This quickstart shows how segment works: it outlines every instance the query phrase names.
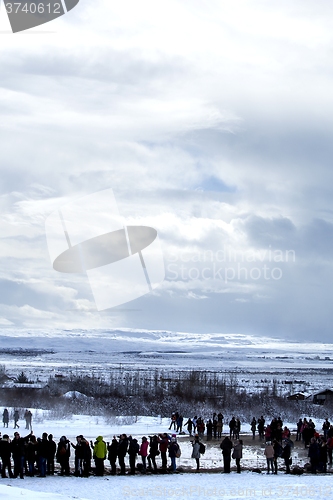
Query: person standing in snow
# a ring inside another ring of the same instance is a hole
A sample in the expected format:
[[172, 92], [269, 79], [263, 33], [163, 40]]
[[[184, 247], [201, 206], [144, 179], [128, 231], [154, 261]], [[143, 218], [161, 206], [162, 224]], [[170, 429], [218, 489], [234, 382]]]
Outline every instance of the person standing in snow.
[[189, 417], [188, 420], [184, 425], [184, 427], [187, 426], [188, 431], [191, 437], [192, 435], [192, 431], [193, 423], [191, 419]]
[[224, 473], [230, 473], [231, 452], [233, 445], [231, 440], [227, 435], [222, 442], [221, 441], [220, 447], [222, 451], [224, 466]]
[[158, 444], [158, 438], [155, 434], [153, 437], [150, 437], [150, 449], [148, 457], [147, 456], [149, 467], [148, 467], [151, 471], [152, 467], [152, 463], [153, 465], [155, 473], [157, 470], [156, 460], [156, 456], [159, 455]]
[[182, 433], [180, 432], [182, 432], [183, 422], [183, 416], [181, 415], [179, 415], [177, 419], [177, 427], [176, 432]]
[[252, 437], [253, 435], [252, 439], [255, 440], [255, 436], [257, 423], [255, 417], [253, 417], [251, 424]]
[[141, 444], [139, 453], [142, 459], [143, 471], [143, 473], [146, 473], [147, 465], [146, 460], [147, 462], [148, 448], [149, 444], [147, 439], [144, 435], [144, 437], [142, 437], [142, 444]]
[[121, 469], [120, 475], [125, 475], [125, 464], [124, 460], [127, 453], [128, 447], [128, 440], [126, 434], [122, 434], [120, 437], [118, 445], [118, 457], [119, 465]]
[[9, 436], [6, 433], [0, 441], [0, 456], [2, 463], [2, 471], [1, 469], [2, 478], [7, 478], [6, 473], [6, 468], [7, 468], [10, 479], [11, 477], [12, 479], [13, 475], [11, 467], [11, 444]]
[[321, 438], [320, 440], [319, 447], [319, 455], [318, 462], [319, 470], [324, 473], [328, 472], [327, 471], [327, 449], [328, 451], [327, 443], [325, 438]]
[[14, 414], [14, 429], [17, 428], [19, 428], [19, 426], [17, 422], [18, 422], [19, 418], [19, 413], [17, 409], [15, 409]]
[[333, 437], [329, 437], [327, 441], [327, 448], [329, 460], [329, 466], [332, 467], [332, 459], [333, 441]]
[[195, 434], [197, 425], [198, 418], [196, 415], [192, 420], [193, 426], [193, 431]]
[[82, 476], [83, 464], [85, 448], [85, 444], [82, 440], [84, 436], [80, 435], [76, 437], [77, 442], [75, 446], [72, 442], [71, 445], [75, 450], [75, 471], [74, 475], [77, 477], [81, 477]]
[[267, 465], [267, 474], [269, 474], [271, 468], [272, 475], [274, 472], [273, 468], [274, 460], [274, 449], [271, 443], [271, 441], [266, 441], [266, 446], [264, 452], [265, 457], [266, 455]]
[[67, 436], [62, 436], [59, 441], [57, 450], [56, 459], [59, 464], [60, 464], [61, 470], [60, 475], [64, 475], [69, 476], [70, 474], [69, 462], [70, 454], [70, 444], [66, 437]]
[[109, 442], [107, 447], [108, 451], [108, 459], [110, 463], [111, 467], [111, 474], [114, 475], [116, 474], [116, 464], [118, 451], [118, 442], [115, 436], [114, 435], [110, 446]]
[[199, 437], [197, 434], [194, 441], [192, 441], [192, 453], [191, 458], [194, 458], [196, 461], [196, 466], [197, 464], [196, 470], [199, 470], [200, 468], [200, 442]]
[[210, 418], [206, 424], [207, 434], [207, 441], [208, 441], [212, 440], [213, 428], [213, 423]]
[[259, 440], [263, 440], [264, 439], [265, 421], [264, 417], [262, 415], [258, 420], [258, 428]]
[[172, 413], [170, 426], [169, 429], [170, 431], [173, 425], [174, 430], [176, 430], [176, 425], [178, 414], [174, 413]]
[[160, 434], [158, 440], [161, 454], [162, 464], [162, 469], [165, 470], [167, 469], [167, 452], [169, 445], [169, 438], [167, 434], [165, 432], [164, 434]]
[[50, 475], [54, 475], [54, 462], [55, 458], [56, 450], [57, 449], [56, 444], [53, 439], [53, 435], [49, 433], [48, 440], [47, 463], [47, 474]]
[[37, 447], [38, 448], [39, 464], [39, 470], [40, 474], [39, 477], [46, 477], [46, 465], [49, 447], [48, 437], [47, 433], [44, 432], [42, 435], [42, 439], [39, 443]]
[[238, 442], [234, 447], [232, 458], [235, 459], [237, 468], [237, 473], [241, 473], [240, 462], [240, 461], [242, 457], [243, 442], [242, 440], [238, 440]]
[[133, 436], [129, 436], [129, 440], [128, 453], [129, 457], [130, 473], [131, 475], [135, 475], [136, 459], [138, 453], [140, 453], [140, 447], [137, 441], [137, 439], [131, 437]]
[[217, 436], [217, 422], [218, 422], [216, 413], [213, 413], [213, 419], [212, 417], [213, 425], [213, 434], [215, 440]]
[[323, 424], [322, 429], [324, 432], [324, 438], [327, 439], [327, 434], [330, 428], [330, 423], [327, 417]]
[[301, 431], [303, 423], [301, 417], [297, 423], [297, 424], [296, 441], [300, 441], [301, 439]]
[[169, 456], [171, 460], [172, 471], [175, 472], [176, 470], [176, 459], [180, 449], [175, 436], [174, 435], [171, 439], [171, 441], [169, 447]]
[[8, 429], [9, 417], [9, 413], [7, 408], [5, 408], [3, 412], [3, 421], [4, 427], [7, 427]]
[[286, 474], [290, 474], [290, 465], [291, 447], [289, 441], [286, 439], [283, 441], [284, 445], [281, 457], [284, 459], [286, 468]]
[[36, 470], [35, 471], [35, 466], [37, 459], [37, 449], [38, 447], [35, 435], [31, 435], [27, 444], [26, 443], [25, 454], [25, 458], [28, 463], [29, 478], [30, 477], [34, 477]]
[[229, 423], [229, 427], [230, 433], [229, 440], [233, 436], [235, 431], [236, 421], [235, 417], [233, 416]]
[[104, 472], [104, 460], [106, 459], [107, 453], [107, 447], [105, 442], [104, 441], [102, 436], [98, 436], [96, 439], [96, 443], [93, 450], [93, 457], [95, 461], [96, 467], [96, 476], [103, 476]]
[[24, 478], [23, 473], [25, 458], [25, 446], [28, 440], [29, 436], [24, 437], [26, 438], [21, 438], [19, 433], [15, 431], [13, 440], [11, 443], [11, 449], [14, 462], [14, 476], [15, 478], [19, 476], [22, 480]]

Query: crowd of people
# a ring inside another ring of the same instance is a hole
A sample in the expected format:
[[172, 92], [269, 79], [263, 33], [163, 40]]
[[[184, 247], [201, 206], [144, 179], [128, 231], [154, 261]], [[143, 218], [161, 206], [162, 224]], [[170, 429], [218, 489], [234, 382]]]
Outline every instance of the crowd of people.
[[[12, 441], [8, 434], [0, 435], [0, 467], [2, 478], [32, 476], [44, 477], [55, 474], [55, 463], [59, 464], [59, 474], [68, 476], [71, 472], [70, 464], [71, 450], [74, 454], [74, 476], [87, 477], [92, 474], [103, 476], [105, 472], [105, 460], [109, 461], [111, 474], [116, 476], [118, 467], [118, 474], [126, 475], [125, 457], [128, 457], [128, 474], [134, 475], [139, 469], [144, 475], [147, 471], [156, 472], [175, 472], [177, 468], [177, 460], [182, 455], [176, 432], [183, 436], [183, 417], [177, 412], [172, 414], [169, 430], [173, 428], [174, 434], [165, 433], [142, 437], [139, 443], [135, 437], [124, 435], [114, 436], [111, 442], [105, 442], [102, 436], [98, 436], [94, 442], [88, 440], [82, 435], [77, 435], [75, 443], [71, 442], [63, 435], [57, 444], [51, 434], [43, 433], [41, 438], [36, 438], [31, 428], [31, 414], [26, 410], [24, 417], [26, 421], [26, 428], [31, 432], [23, 438], [16, 430]], [[294, 444], [291, 438], [291, 432], [283, 423], [279, 416], [266, 425], [262, 415], [258, 420], [254, 416], [250, 424], [253, 441], [258, 431], [259, 440], [264, 441], [265, 448], [263, 454], [267, 461], [267, 473], [277, 474], [279, 458], [284, 461], [285, 473], [290, 474], [291, 454]], [[296, 441], [302, 441], [308, 452], [312, 473], [327, 472], [327, 462], [332, 467], [333, 427], [327, 418], [322, 427], [322, 433], [317, 432], [313, 420], [299, 419], [296, 428]], [[192, 447], [191, 458], [195, 460], [196, 470], [200, 470], [200, 459], [207, 449], [202, 440], [206, 430], [206, 440], [222, 439], [224, 420], [222, 413], [214, 414], [206, 422], [200, 417], [188, 418], [184, 425], [188, 430]], [[223, 460], [224, 473], [230, 473], [231, 459], [235, 460], [237, 473], [241, 473], [241, 460], [243, 456], [243, 441], [240, 437], [241, 422], [238, 418], [232, 417], [228, 424], [228, 431], [220, 444]], [[8, 427], [8, 409], [3, 412], [4, 428]], [[14, 411], [14, 430], [18, 427], [18, 419]], [[156, 459], [160, 455], [162, 465], [157, 466]], [[137, 461], [138, 457], [141, 458], [139, 467]]]

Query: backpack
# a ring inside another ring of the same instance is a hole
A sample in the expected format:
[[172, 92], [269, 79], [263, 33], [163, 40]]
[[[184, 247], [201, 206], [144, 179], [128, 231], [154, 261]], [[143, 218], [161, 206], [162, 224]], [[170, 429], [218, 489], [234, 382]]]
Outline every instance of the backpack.
[[200, 442], [200, 445], [199, 452], [201, 455], [205, 454], [205, 452], [206, 448], [204, 444]]
[[67, 449], [66, 451], [66, 447], [62, 446], [59, 450], [59, 455], [62, 456], [66, 455]]

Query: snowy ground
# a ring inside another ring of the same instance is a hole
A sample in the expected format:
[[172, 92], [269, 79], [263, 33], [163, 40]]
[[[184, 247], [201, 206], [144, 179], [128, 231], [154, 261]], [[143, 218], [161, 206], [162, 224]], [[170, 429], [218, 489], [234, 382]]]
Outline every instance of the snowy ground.
[[239, 475], [233, 472], [229, 475], [219, 474], [180, 474], [161, 476], [111, 477], [95, 478], [54, 477], [8, 480], [1, 480], [0, 485], [0, 500], [14, 500], [18, 499], [35, 500], [64, 500], [76, 498], [82, 500], [86, 499], [93, 500], [121, 500], [139, 498], [171, 500], [176, 498], [187, 499], [204, 499], [208, 498], [221, 500], [232, 499], [238, 500], [246, 498], [294, 499], [301, 498], [305, 500], [325, 498], [331, 499], [333, 495], [333, 486], [331, 476], [294, 476], [257, 474], [250, 472], [244, 472]]

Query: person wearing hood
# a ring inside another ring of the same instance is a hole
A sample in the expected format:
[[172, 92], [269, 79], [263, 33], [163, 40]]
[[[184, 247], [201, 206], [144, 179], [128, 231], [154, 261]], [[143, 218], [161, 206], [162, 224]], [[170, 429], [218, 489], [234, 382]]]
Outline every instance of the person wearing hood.
[[141, 444], [139, 453], [142, 459], [143, 470], [144, 474], [146, 472], [147, 464], [148, 447], [149, 445], [147, 438], [147, 437], [144, 436], [142, 439], [142, 444]]
[[61, 470], [60, 475], [64, 475], [69, 476], [70, 474], [69, 462], [70, 454], [70, 445], [69, 440], [67, 440], [66, 436], [62, 436], [59, 441], [56, 455], [56, 459], [59, 464], [60, 464]]
[[171, 439], [171, 441], [169, 447], [169, 456], [171, 460], [171, 464], [173, 472], [177, 471], [176, 470], [176, 461], [177, 455], [179, 451], [179, 446], [176, 439], [175, 434]]
[[272, 475], [274, 472], [273, 468], [274, 464], [274, 449], [271, 443], [271, 441], [266, 441], [266, 446], [264, 452], [265, 457], [266, 455], [267, 465], [267, 474], [269, 474], [271, 467]]
[[242, 457], [243, 442], [242, 440], [238, 440], [238, 442], [234, 447], [232, 458], [236, 460], [237, 472], [238, 473], [242, 472], [241, 471], [240, 464], [240, 460]]
[[107, 455], [107, 447], [105, 442], [104, 441], [102, 436], [98, 436], [96, 440], [96, 443], [93, 450], [93, 457], [95, 461], [96, 469], [96, 475], [99, 476], [103, 476], [104, 472], [104, 460], [106, 459]]

